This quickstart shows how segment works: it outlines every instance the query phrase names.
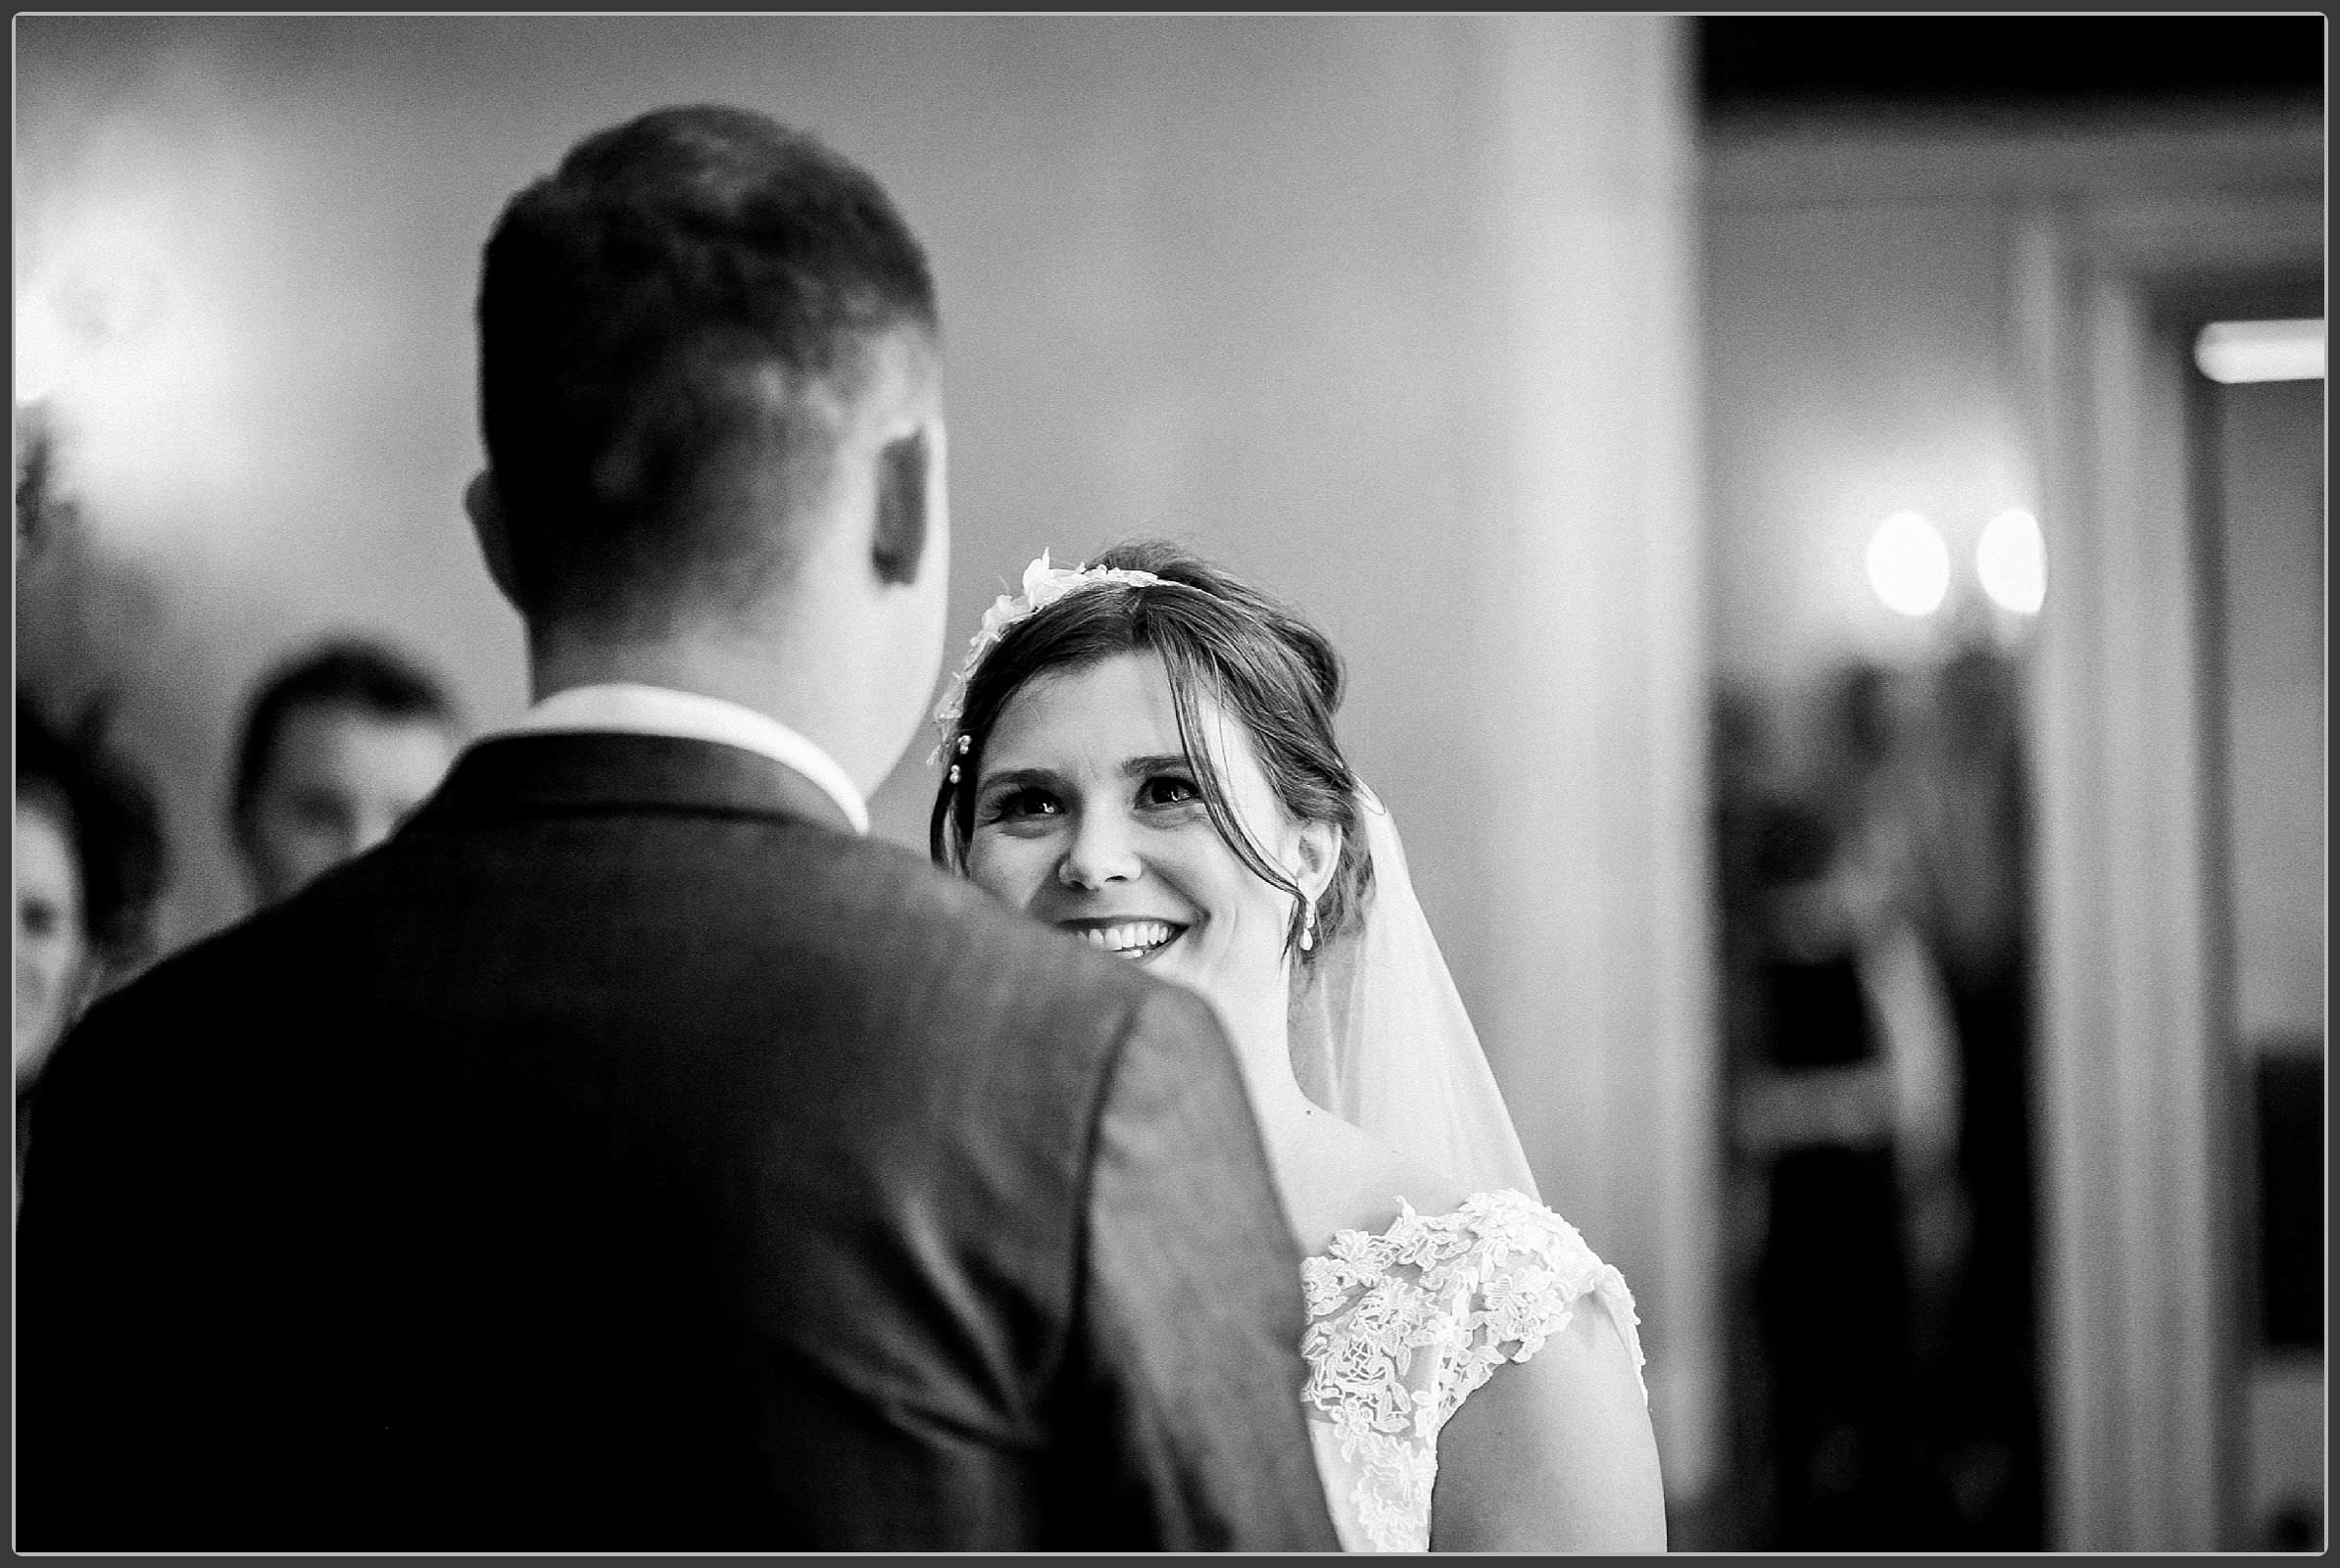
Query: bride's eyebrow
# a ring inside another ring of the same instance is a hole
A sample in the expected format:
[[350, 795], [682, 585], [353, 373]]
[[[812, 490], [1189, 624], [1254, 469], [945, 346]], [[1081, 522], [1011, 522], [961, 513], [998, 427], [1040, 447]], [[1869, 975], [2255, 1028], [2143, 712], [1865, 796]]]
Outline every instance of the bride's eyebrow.
[[1055, 787], [1060, 782], [1057, 774], [1048, 769], [1038, 767], [1025, 767], [985, 774], [980, 781], [982, 790], [988, 792], [1003, 788]]
[[1120, 771], [1125, 777], [1135, 779], [1163, 772], [1192, 773], [1193, 765], [1184, 753], [1170, 753], [1132, 758], [1121, 764]]

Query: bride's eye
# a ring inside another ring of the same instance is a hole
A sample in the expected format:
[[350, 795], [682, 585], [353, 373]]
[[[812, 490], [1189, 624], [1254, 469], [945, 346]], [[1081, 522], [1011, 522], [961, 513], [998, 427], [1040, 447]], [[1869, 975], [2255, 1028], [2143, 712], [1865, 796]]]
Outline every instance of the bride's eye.
[[1151, 776], [1140, 787], [1138, 804], [1143, 807], [1172, 807], [1198, 803], [1203, 799], [1199, 787], [1190, 778], [1172, 773]]
[[1063, 808], [1054, 796], [1044, 790], [1027, 786], [1002, 792], [987, 801], [979, 813], [979, 819], [984, 822], [1018, 823], [1061, 814]]

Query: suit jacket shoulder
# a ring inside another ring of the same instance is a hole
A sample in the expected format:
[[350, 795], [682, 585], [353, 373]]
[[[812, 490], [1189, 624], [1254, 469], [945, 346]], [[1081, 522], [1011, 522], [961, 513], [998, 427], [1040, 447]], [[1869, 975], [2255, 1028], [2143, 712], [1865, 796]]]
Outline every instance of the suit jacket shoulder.
[[852, 837], [764, 788], [727, 747], [508, 742], [387, 844], [284, 905], [170, 960], [99, 1006], [58, 1052], [34, 1116], [20, 1236], [22, 1343], [43, 1348], [19, 1413], [49, 1436], [23, 1540], [111, 1548], [643, 1549], [1029, 1545], [1066, 1517], [1067, 1437], [1085, 1429], [1063, 1403], [1066, 1367], [1081, 1360], [1090, 1201], [1104, 1115], [1133, 1038], [1171, 1052], [1186, 1029], [1234, 1081], [1208, 1011], [893, 847]]

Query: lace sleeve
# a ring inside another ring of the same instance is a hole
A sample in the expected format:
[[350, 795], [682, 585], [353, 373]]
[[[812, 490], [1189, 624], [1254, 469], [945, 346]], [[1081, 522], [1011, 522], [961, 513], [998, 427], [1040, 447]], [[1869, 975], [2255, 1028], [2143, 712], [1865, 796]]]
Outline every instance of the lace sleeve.
[[1576, 1227], [1549, 1209], [1514, 1192], [1474, 1196], [1464, 1206], [1477, 1242], [1461, 1261], [1470, 1278], [1453, 1282], [1469, 1292], [1468, 1340], [1441, 1391], [1439, 1425], [1505, 1361], [1528, 1361], [1550, 1337], [1564, 1330], [1587, 1297], [1603, 1306], [1632, 1358], [1646, 1405], [1645, 1358], [1638, 1340], [1638, 1316], [1622, 1273], [1594, 1253]]
[[1632, 1297], [1621, 1274], [1594, 1254], [1576, 1228], [1523, 1193], [1506, 1191], [1477, 1194], [1452, 1213], [1425, 1218], [1408, 1205], [1385, 1232], [1343, 1231], [1324, 1254], [1304, 1260], [1302, 1274], [1310, 1322], [1301, 1346], [1310, 1370], [1303, 1394], [1320, 1472], [1343, 1546], [1348, 1549], [1426, 1550], [1439, 1431], [1453, 1412], [1506, 1361], [1526, 1361], [1567, 1326], [1587, 1296], [1604, 1306], [1639, 1371], [1643, 1363]]

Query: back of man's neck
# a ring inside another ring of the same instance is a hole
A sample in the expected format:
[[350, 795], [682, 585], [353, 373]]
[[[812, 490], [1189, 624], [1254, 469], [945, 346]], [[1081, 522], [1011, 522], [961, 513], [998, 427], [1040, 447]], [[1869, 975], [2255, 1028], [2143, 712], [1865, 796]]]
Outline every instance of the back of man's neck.
[[677, 639], [635, 643], [612, 640], [532, 638], [530, 664], [532, 701], [541, 702], [566, 690], [612, 684], [642, 685], [727, 701], [782, 723], [843, 760], [853, 740], [849, 715], [842, 711], [839, 697], [807, 673], [793, 671], [786, 661], [765, 650]]

